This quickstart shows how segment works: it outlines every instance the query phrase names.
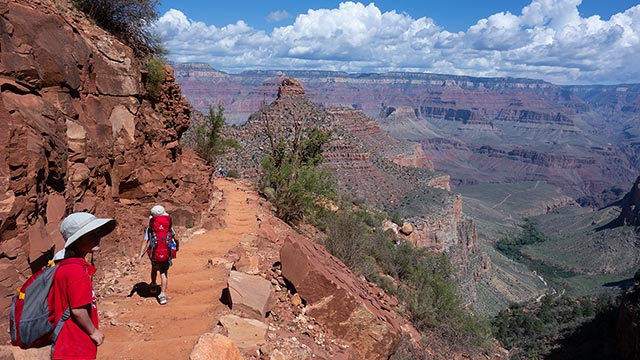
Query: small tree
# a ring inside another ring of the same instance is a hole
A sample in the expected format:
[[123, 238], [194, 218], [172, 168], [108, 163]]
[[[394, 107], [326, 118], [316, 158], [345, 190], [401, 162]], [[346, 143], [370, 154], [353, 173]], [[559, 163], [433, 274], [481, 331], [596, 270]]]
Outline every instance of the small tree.
[[226, 139], [220, 134], [226, 122], [224, 115], [224, 109], [223, 104], [219, 103], [216, 110], [211, 105], [209, 108], [209, 113], [205, 118], [205, 122], [196, 128], [195, 143], [195, 150], [208, 164], [212, 164], [221, 155], [227, 152], [229, 148], [238, 148], [237, 142], [232, 139]]
[[303, 121], [295, 121], [287, 138], [283, 136], [282, 132], [275, 129], [268, 116], [265, 116], [265, 133], [269, 143], [270, 154], [262, 160], [263, 175], [262, 180], [263, 191], [270, 197], [277, 209], [277, 216], [289, 223], [293, 224], [303, 220], [304, 216], [310, 213], [320, 200], [325, 197], [332, 197], [334, 192], [330, 175], [318, 166], [323, 162], [322, 147], [331, 139], [331, 132], [316, 128], [306, 129]]
[[160, 39], [154, 31], [152, 25], [158, 17], [157, 7], [161, 1], [157, 0], [73, 0], [74, 5], [79, 9], [84, 12], [95, 21], [97, 25], [108, 31], [132, 48], [138, 57], [142, 58], [149, 55], [154, 54], [162, 56], [166, 51], [162, 48]]

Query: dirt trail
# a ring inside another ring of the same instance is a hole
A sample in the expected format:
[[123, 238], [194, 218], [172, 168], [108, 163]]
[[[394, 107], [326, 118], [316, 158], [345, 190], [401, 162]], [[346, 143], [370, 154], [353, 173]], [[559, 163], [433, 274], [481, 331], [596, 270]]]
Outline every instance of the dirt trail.
[[232, 248], [237, 245], [246, 234], [255, 233], [257, 226], [255, 202], [246, 200], [256, 195], [247, 192], [244, 185], [225, 179], [217, 179], [216, 184], [223, 192], [224, 216], [225, 228], [210, 231], [188, 238], [180, 238], [181, 245], [178, 257], [169, 271], [168, 302], [165, 306], [159, 305], [154, 297], [142, 297], [135, 293], [132, 297], [126, 297], [134, 284], [141, 281], [149, 282], [150, 263], [145, 259], [131, 271], [120, 279], [118, 287], [122, 289], [127, 288], [126, 292], [115, 293], [100, 300], [98, 306], [101, 313], [101, 327], [105, 333], [105, 342], [99, 349], [97, 359], [186, 359], [200, 336], [215, 327], [218, 317], [227, 308], [219, 300], [222, 291], [226, 286], [228, 271], [215, 259], [222, 257]]

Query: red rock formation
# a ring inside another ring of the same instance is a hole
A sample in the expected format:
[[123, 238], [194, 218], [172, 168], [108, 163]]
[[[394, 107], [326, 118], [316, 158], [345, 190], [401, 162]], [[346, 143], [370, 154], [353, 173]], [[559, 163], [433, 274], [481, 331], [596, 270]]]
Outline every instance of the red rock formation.
[[448, 252], [452, 264], [458, 270], [456, 275], [461, 282], [470, 300], [476, 300], [475, 284], [482, 279], [486, 279], [491, 269], [491, 262], [487, 255], [480, 251], [476, 227], [474, 221], [462, 214], [462, 197], [458, 195], [445, 207], [441, 208], [439, 212], [435, 212], [428, 214], [423, 214], [419, 217], [414, 217], [410, 219], [413, 224], [413, 232], [406, 238], [412, 243], [419, 247], [423, 247], [438, 253]]
[[[304, 120], [308, 125], [332, 130], [332, 139], [323, 153], [325, 159], [324, 166], [332, 172], [336, 187], [340, 191], [371, 205], [392, 210], [400, 209], [417, 227], [411, 236], [412, 243], [440, 252], [449, 252], [452, 256], [452, 261], [460, 270], [458, 274], [470, 298], [475, 298], [475, 282], [489, 272], [488, 258], [479, 252], [474, 223], [463, 218], [461, 211], [461, 199], [447, 192], [450, 188], [448, 176], [431, 172], [423, 168], [401, 166], [391, 159], [405, 158], [421, 152], [415, 151], [417, 144], [394, 139], [379, 129], [375, 121], [357, 110], [341, 108], [324, 110], [313, 104], [304, 97], [305, 90], [299, 81], [285, 79], [279, 90], [279, 97], [260, 112], [253, 115], [246, 124], [237, 129], [232, 129], [232, 137], [242, 142], [241, 150], [226, 158], [229, 168], [256, 169], [243, 175], [258, 174], [258, 160], [264, 156], [269, 146], [264, 135], [267, 124], [278, 134], [290, 135], [292, 126]], [[416, 155], [416, 162], [421, 162], [420, 155]]]
[[0, 307], [4, 321], [11, 294], [30, 272], [29, 267], [37, 268], [64, 244], [58, 230], [60, 220], [68, 213], [75, 211], [89, 211], [99, 216], [114, 217], [119, 223], [116, 232], [103, 242], [103, 251], [117, 248], [131, 255], [138, 243], [151, 204], [160, 202], [177, 215], [177, 226], [185, 225], [184, 221], [201, 221], [195, 215], [205, 209], [208, 201], [208, 178], [205, 167], [196, 160], [190, 160], [184, 156], [178, 142], [180, 135], [189, 125], [190, 106], [184, 100], [170, 68], [166, 68], [161, 97], [157, 102], [146, 99], [143, 81], [143, 68], [134, 58], [131, 50], [102, 30], [95, 27], [69, 4], [24, 0], [10, 0], [0, 3], [0, 144], [3, 150], [0, 156], [0, 266], [4, 275], [0, 292]]
[[280, 253], [283, 276], [292, 283], [297, 292], [306, 303], [307, 309], [306, 314], [313, 317], [331, 331], [332, 335], [351, 344], [351, 350], [358, 359], [386, 359], [392, 355], [402, 332], [416, 333], [414, 329], [407, 324], [405, 320], [392, 310], [395, 305], [390, 303], [391, 299], [370, 285], [358, 280], [346, 266], [328, 253], [323, 247], [305, 238], [289, 236], [285, 241]]

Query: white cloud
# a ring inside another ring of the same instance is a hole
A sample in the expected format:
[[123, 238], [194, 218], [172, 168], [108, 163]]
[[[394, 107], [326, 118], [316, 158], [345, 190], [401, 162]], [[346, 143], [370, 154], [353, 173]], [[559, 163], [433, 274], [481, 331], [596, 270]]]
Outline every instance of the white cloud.
[[[519, 13], [500, 12], [479, 20], [465, 32], [451, 33], [438, 26], [432, 19], [424, 17], [414, 19], [408, 14], [394, 11], [382, 12], [372, 3], [342, 2], [338, 8], [310, 10], [305, 14], [298, 15], [291, 25], [275, 28], [270, 34], [252, 28], [242, 21], [219, 28], [190, 20], [181, 12], [173, 9], [165, 13], [155, 25], [171, 53], [169, 57], [176, 61], [204, 61], [221, 70], [235, 72], [250, 69], [320, 69], [356, 72], [418, 71], [485, 76], [504, 76], [537, 78], [561, 84], [572, 83], [603, 83], [640, 82], [640, 61], [636, 60], [640, 50], [640, 5], [614, 15], [606, 21], [597, 16], [581, 18], [578, 10], [581, 0], [534, 0]], [[274, 20], [286, 14], [271, 13]]]
[[292, 17], [288, 12], [284, 10], [280, 10], [280, 11], [271, 12], [271, 13], [267, 15], [267, 20], [270, 22], [279, 22]]

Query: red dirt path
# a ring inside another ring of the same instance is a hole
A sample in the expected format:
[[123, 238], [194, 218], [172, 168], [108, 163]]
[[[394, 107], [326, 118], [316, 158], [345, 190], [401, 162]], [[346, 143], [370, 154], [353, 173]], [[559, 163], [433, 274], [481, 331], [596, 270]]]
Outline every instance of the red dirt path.
[[168, 303], [162, 307], [153, 297], [143, 298], [136, 294], [131, 297], [126, 297], [136, 282], [149, 282], [150, 263], [145, 259], [120, 278], [115, 292], [99, 300], [98, 305], [101, 314], [100, 325], [105, 333], [105, 342], [98, 350], [98, 359], [188, 359], [190, 352], [200, 336], [215, 327], [220, 314], [228, 308], [218, 300], [226, 285], [228, 270], [222, 265], [226, 261], [218, 261], [247, 234], [255, 233], [257, 226], [255, 202], [246, 200], [257, 196], [252, 192], [248, 192], [246, 186], [231, 179], [217, 179], [216, 184], [223, 192], [223, 199], [218, 206], [224, 206], [224, 227], [187, 238], [180, 238], [181, 244], [178, 256], [169, 272]]

